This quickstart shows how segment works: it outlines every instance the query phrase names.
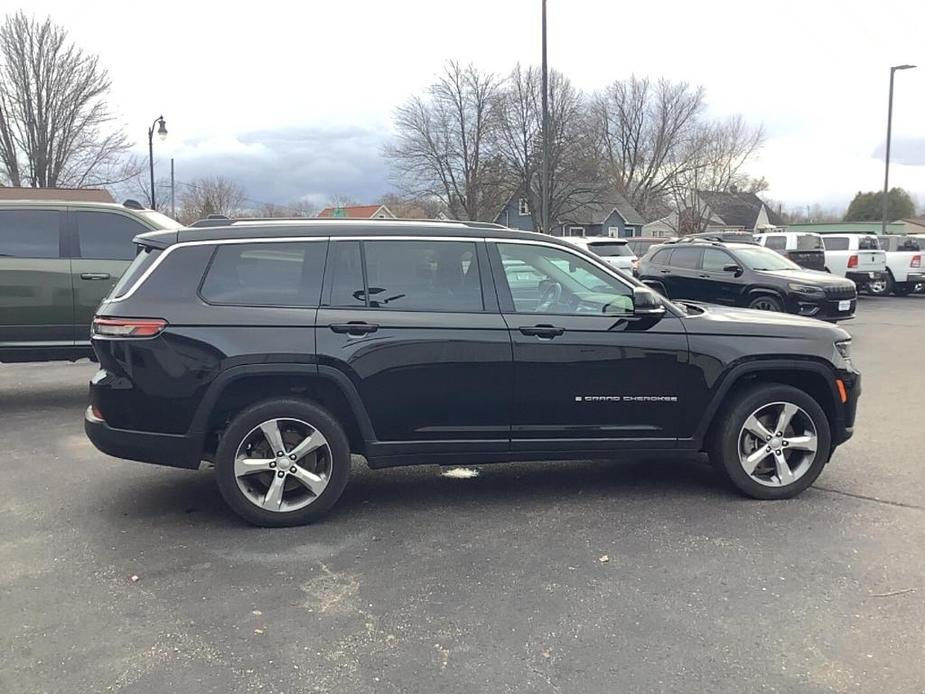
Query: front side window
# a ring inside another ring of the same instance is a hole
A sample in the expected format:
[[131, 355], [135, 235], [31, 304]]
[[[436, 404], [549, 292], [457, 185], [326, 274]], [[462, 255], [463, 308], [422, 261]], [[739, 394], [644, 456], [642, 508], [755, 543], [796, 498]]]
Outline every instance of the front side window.
[[201, 288], [201, 297], [210, 303], [255, 306], [317, 307], [319, 303], [327, 243], [319, 242], [271, 242], [247, 244], [226, 244], [218, 246]]
[[464, 241], [384, 241], [364, 241], [368, 302], [370, 307], [400, 310], [421, 310], [455, 312], [481, 312], [484, 308], [475, 242]]
[[366, 306], [366, 296], [363, 276], [361, 250], [359, 241], [332, 241], [326, 272], [331, 278], [331, 288], [330, 305], [337, 307], [351, 307]]
[[564, 250], [541, 245], [498, 243], [497, 247], [501, 257], [504, 274], [517, 313], [558, 314], [623, 314], [633, 310], [632, 289], [583, 258]]
[[713, 248], [709, 248], [704, 250], [702, 261], [702, 269], [706, 272], [722, 272], [725, 266], [736, 264], [732, 257], [723, 251]]
[[59, 258], [59, 238], [60, 212], [53, 210], [24, 210], [0, 210], [0, 257], [37, 258]]
[[832, 251], [849, 250], [850, 246], [850, 242], [848, 238], [844, 237], [824, 237], [823, 241], [825, 250]]
[[151, 230], [139, 222], [125, 215], [117, 213], [89, 211], [74, 211], [77, 224], [77, 229], [80, 242], [80, 254], [81, 258], [96, 259], [129, 260], [134, 259], [136, 249], [132, 241], [134, 237]]

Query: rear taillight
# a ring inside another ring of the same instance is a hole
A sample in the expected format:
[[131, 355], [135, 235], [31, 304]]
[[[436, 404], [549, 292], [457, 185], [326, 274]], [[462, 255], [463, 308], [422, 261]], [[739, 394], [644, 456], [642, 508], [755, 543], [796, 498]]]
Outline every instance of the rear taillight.
[[92, 331], [94, 335], [106, 337], [133, 338], [144, 338], [156, 336], [168, 325], [164, 319], [134, 318], [113, 318], [95, 317], [93, 322]]
[[915, 268], [921, 268], [921, 255], [914, 255], [911, 260], [910, 267]]
[[847, 265], [848, 268], [854, 268], [858, 267], [858, 257], [857, 255], [853, 255], [849, 257]]

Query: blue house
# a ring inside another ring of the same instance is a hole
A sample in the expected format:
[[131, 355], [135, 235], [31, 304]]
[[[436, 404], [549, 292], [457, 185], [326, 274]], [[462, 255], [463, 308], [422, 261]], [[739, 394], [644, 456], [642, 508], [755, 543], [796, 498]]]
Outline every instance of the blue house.
[[[565, 214], [552, 225], [551, 233], [557, 236], [596, 236], [629, 237], [642, 235], [642, 228], [645, 222], [641, 216], [623, 196], [614, 191], [606, 194], [602, 200], [589, 200], [575, 205], [575, 209]], [[527, 199], [521, 189], [512, 194], [493, 222], [516, 229], [536, 231], [537, 227]]]

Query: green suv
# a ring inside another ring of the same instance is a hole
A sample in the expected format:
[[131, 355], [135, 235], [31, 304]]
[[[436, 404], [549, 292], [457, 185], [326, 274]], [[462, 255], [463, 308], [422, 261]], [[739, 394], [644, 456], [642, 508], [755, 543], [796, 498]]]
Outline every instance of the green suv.
[[90, 327], [95, 310], [135, 256], [134, 236], [147, 231], [176, 228], [181, 225], [168, 217], [130, 201], [123, 205], [109, 203], [27, 201], [0, 201], [0, 362], [71, 360], [93, 356], [90, 340]]

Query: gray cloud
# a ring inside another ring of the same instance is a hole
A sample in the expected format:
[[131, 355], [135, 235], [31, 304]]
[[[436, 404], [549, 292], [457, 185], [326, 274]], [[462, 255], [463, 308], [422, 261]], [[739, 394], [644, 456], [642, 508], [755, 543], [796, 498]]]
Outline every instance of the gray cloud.
[[326, 202], [333, 194], [345, 195], [362, 202], [373, 201], [388, 190], [386, 162], [380, 156], [386, 133], [354, 127], [335, 128], [289, 128], [248, 132], [229, 142], [204, 140], [187, 143], [176, 155], [177, 177], [182, 182], [202, 176], [223, 175], [243, 186], [248, 197], [256, 201], [280, 203], [307, 198], [318, 204]]
[[[925, 166], [925, 138], [901, 137], [894, 137], [891, 143], [891, 163], [915, 166]], [[885, 140], [873, 151], [872, 156], [882, 160], [885, 154]]]

